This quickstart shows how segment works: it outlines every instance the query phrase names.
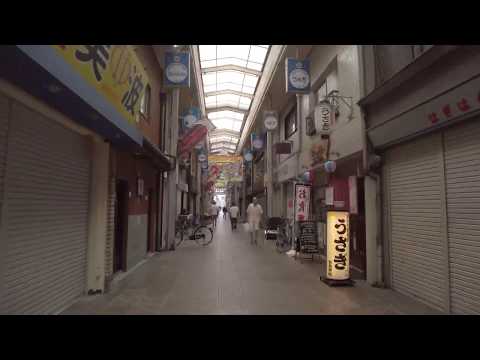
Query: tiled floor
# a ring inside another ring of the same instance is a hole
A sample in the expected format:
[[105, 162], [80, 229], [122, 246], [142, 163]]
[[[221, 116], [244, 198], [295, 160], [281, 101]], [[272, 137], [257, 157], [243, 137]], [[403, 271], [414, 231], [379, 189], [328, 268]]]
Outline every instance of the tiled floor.
[[184, 243], [175, 251], [158, 254], [152, 257], [143, 265], [115, 285], [108, 294], [83, 298], [61, 314], [439, 314], [435, 310], [390, 290], [373, 288], [362, 281], [356, 281], [355, 287], [331, 288], [319, 280], [323, 266], [319, 262], [301, 261], [274, 252], [271, 241], [257, 247], [250, 245], [247, 234], [240, 229], [232, 233], [228, 220], [220, 219], [211, 246], [201, 247], [190, 241]]

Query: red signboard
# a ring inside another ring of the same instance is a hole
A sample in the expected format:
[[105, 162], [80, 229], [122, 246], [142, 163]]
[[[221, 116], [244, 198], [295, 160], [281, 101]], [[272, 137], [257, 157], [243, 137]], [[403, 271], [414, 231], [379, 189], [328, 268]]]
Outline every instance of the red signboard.
[[191, 129], [184, 135], [179, 144], [179, 154], [183, 154], [183, 153], [191, 151], [199, 142], [203, 140], [208, 132], [208, 130], [205, 126], [197, 125]]

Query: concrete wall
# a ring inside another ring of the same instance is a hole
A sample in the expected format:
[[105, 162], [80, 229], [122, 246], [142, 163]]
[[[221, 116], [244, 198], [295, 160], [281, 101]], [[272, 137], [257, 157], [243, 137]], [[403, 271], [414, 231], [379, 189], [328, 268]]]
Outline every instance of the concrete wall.
[[92, 137], [92, 165], [90, 190], [89, 219], [88, 243], [87, 258], [87, 292], [90, 290], [104, 290], [105, 282], [105, 254], [107, 230], [107, 215], [109, 168], [109, 144], [97, 137]]
[[137, 56], [144, 66], [144, 69], [148, 76], [151, 89], [150, 114], [149, 119], [142, 119], [137, 126], [141, 131], [143, 135], [147, 137], [151, 142], [158, 145], [160, 140], [159, 136], [160, 132], [160, 103], [159, 96], [162, 89], [162, 71], [158, 64], [155, 54], [151, 46], [139, 45], [135, 45], [134, 47]]
[[145, 214], [138, 214], [136, 215], [129, 215], [128, 220], [128, 229], [127, 252], [127, 271], [139, 263], [143, 259], [145, 258], [147, 251], [147, 234], [148, 216]]
[[379, 273], [378, 268], [379, 262], [377, 250], [377, 239], [378, 235], [377, 226], [377, 222], [381, 220], [376, 218], [377, 208], [376, 181], [369, 177], [365, 177], [365, 212], [367, 215], [365, 220], [366, 222], [366, 252], [367, 254], [366, 279], [369, 284], [373, 284], [379, 281]]

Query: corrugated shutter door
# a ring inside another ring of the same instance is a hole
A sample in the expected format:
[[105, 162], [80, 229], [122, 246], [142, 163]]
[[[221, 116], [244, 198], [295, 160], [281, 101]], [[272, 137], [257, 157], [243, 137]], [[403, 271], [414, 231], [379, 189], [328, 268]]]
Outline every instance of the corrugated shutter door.
[[1, 312], [9, 314], [49, 314], [57, 312], [83, 293], [85, 287], [90, 161], [90, 147], [87, 139], [40, 115], [15, 102], [13, 106], [7, 163], [5, 203], [6, 207], [6, 251], [3, 255], [4, 263], [2, 282], [4, 293], [0, 303]]
[[7, 143], [8, 135], [8, 129], [9, 123], [8, 119], [9, 109], [9, 103], [7, 97], [0, 95], [0, 219], [1, 219], [3, 199], [4, 182], [6, 166]]
[[463, 314], [480, 314], [480, 179], [480, 120], [474, 120], [474, 122], [459, 126], [446, 131], [444, 139], [445, 143], [445, 166], [447, 194], [450, 277], [451, 307], [452, 313]]
[[445, 310], [446, 291], [445, 268], [446, 261], [445, 246], [445, 235], [441, 225], [446, 220], [442, 206], [443, 188], [441, 177], [443, 177], [441, 135], [436, 134], [392, 149], [387, 152], [388, 193], [387, 197], [390, 203], [390, 212], [389, 221], [390, 227], [392, 288], [440, 310]]

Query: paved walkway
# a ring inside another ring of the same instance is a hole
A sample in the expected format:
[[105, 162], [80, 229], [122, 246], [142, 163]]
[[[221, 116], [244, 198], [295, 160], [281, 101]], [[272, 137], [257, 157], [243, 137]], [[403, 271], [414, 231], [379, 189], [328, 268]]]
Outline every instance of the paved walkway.
[[355, 287], [331, 288], [319, 280], [322, 264], [306, 260], [302, 263], [287, 256], [276, 253], [269, 241], [261, 248], [261, 241], [258, 247], [250, 245], [248, 235], [240, 229], [233, 233], [230, 229], [229, 220], [219, 219], [212, 244], [207, 247], [198, 247], [195, 242], [187, 241], [176, 250], [155, 255], [149, 259], [140, 267], [115, 285], [110, 292], [104, 295], [85, 297], [68, 309], [62, 314], [437, 314], [437, 312], [400, 294], [390, 290], [373, 288], [362, 281], [356, 281]]

